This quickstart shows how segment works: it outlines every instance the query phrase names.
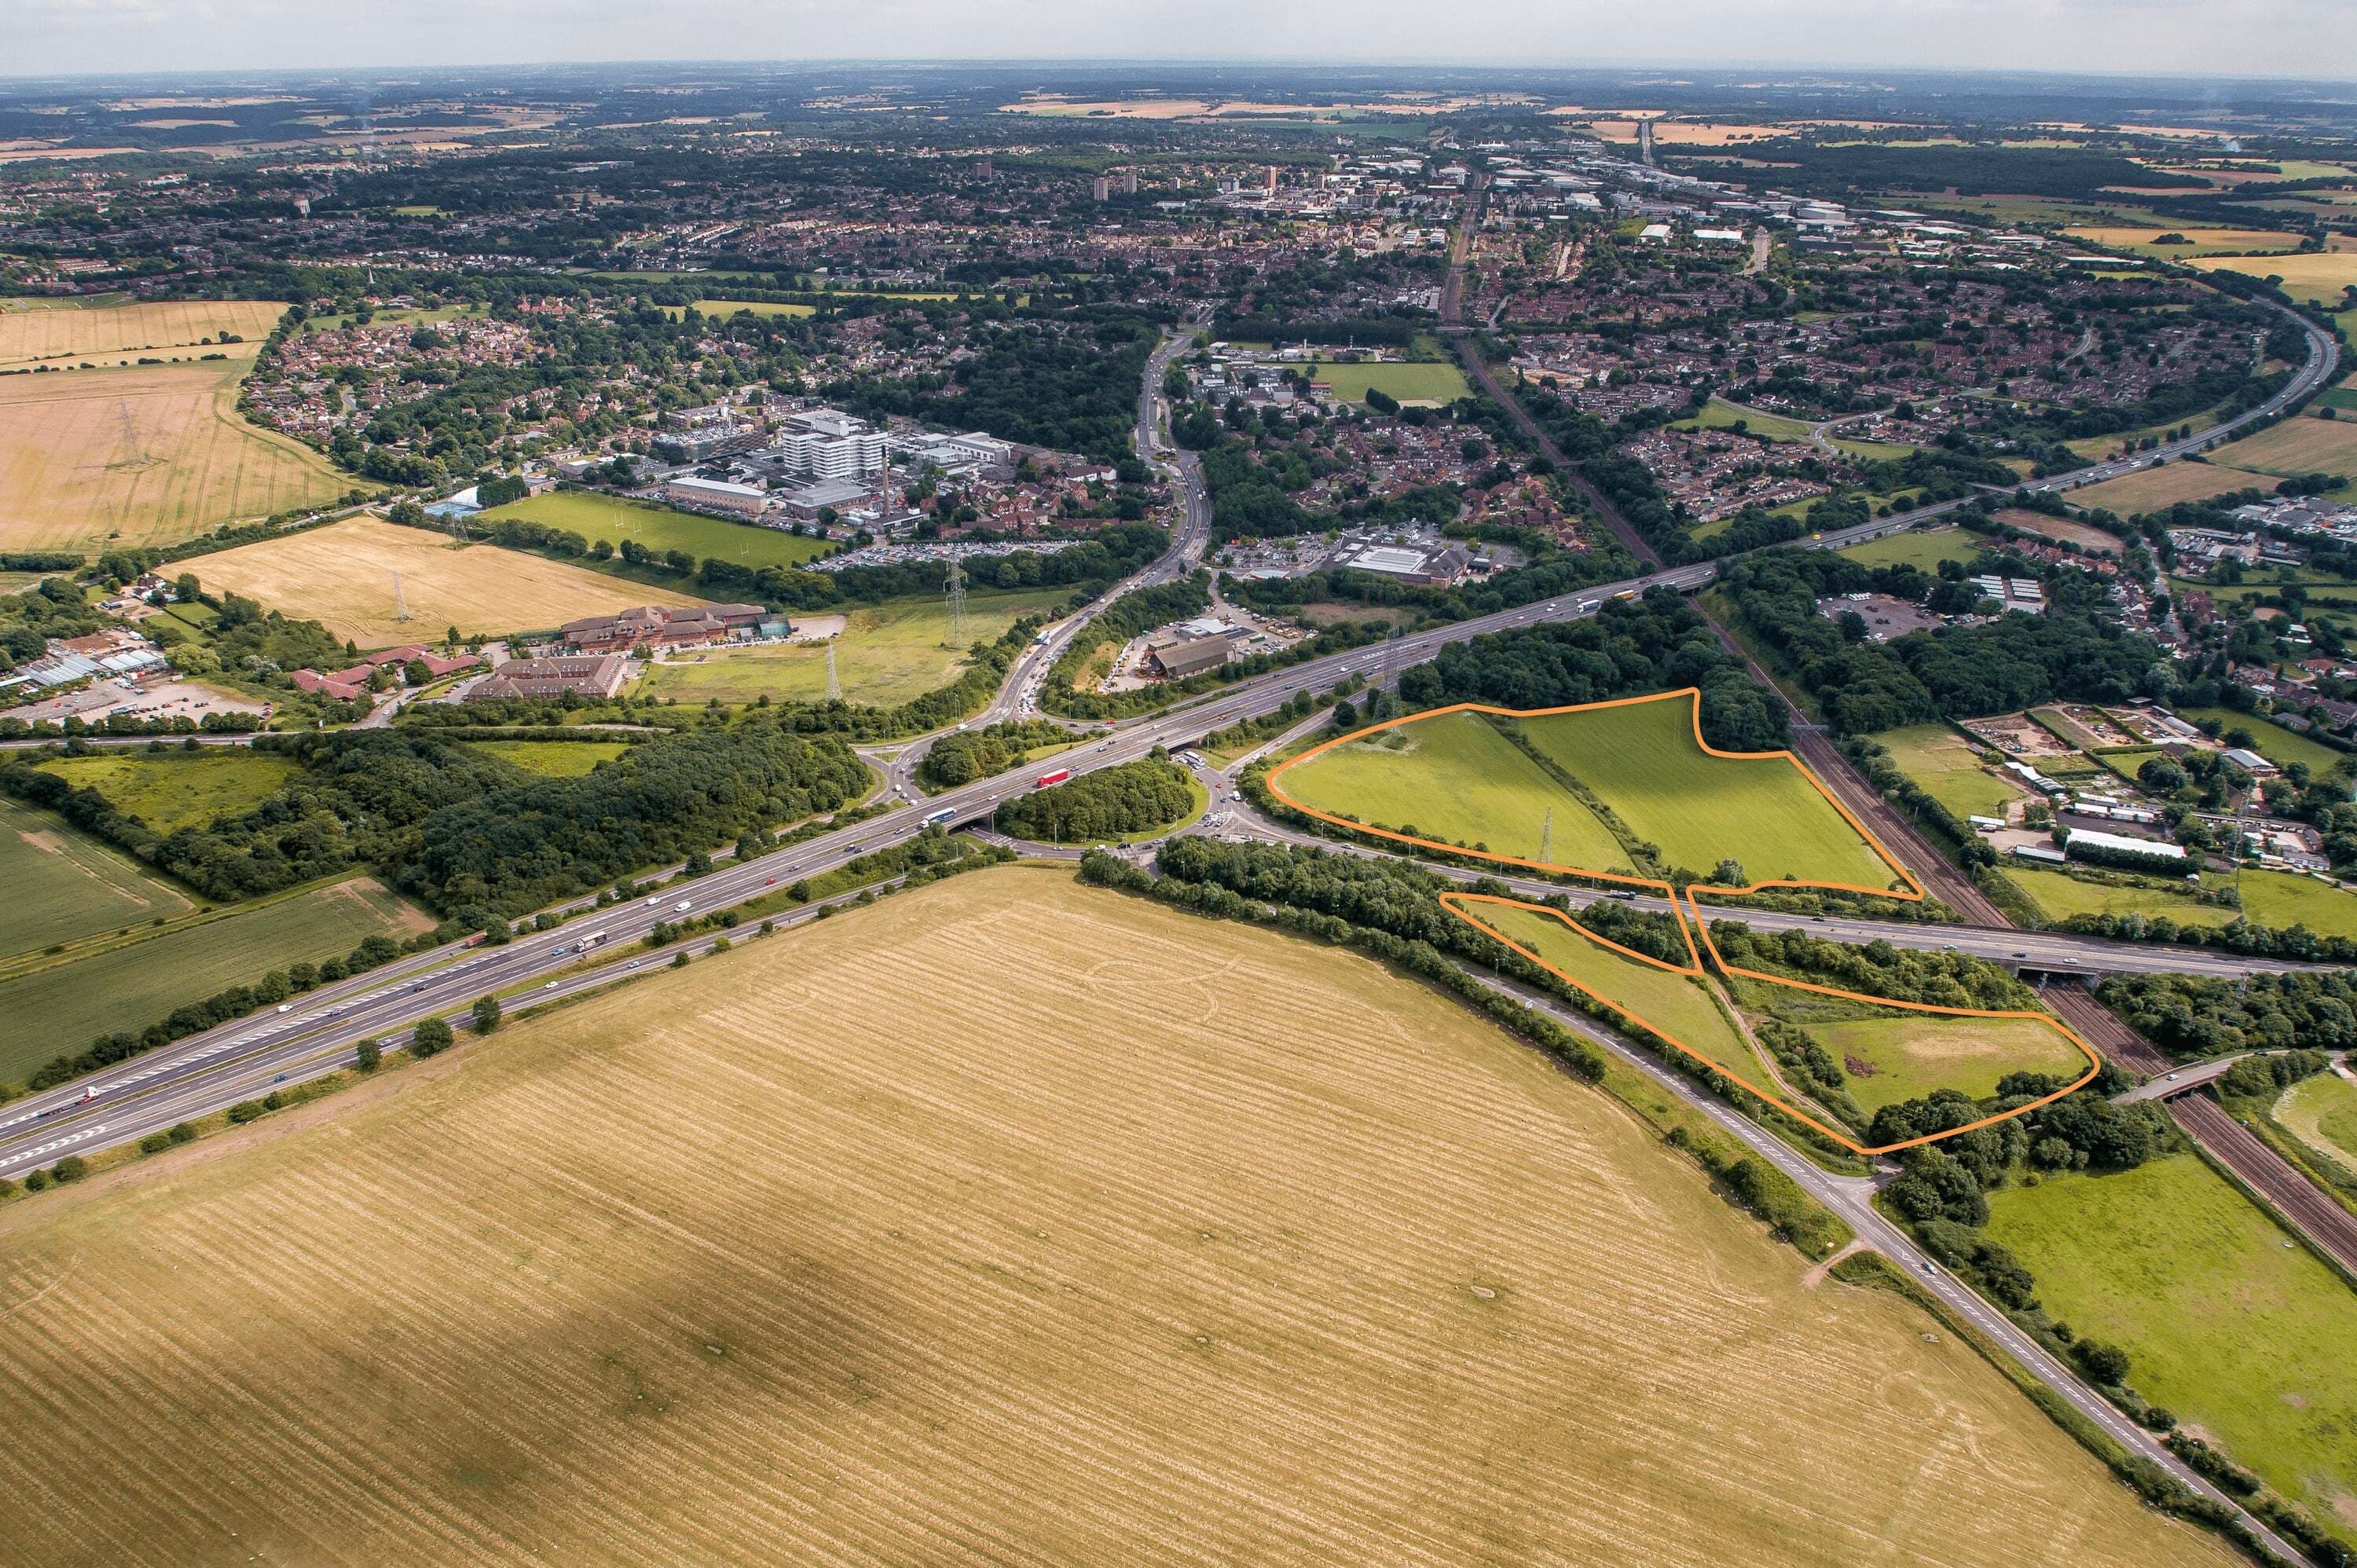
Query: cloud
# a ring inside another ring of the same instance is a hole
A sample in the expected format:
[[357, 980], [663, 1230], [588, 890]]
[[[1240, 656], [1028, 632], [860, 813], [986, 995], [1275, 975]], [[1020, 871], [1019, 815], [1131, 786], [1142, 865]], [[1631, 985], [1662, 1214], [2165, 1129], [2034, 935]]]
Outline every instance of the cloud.
[[1675, 6], [1577, 0], [874, 0], [849, 5], [832, 0], [7, 0], [9, 51], [3, 71], [32, 73], [476, 65], [717, 57], [742, 60], [1114, 59], [1499, 63], [1526, 66], [1641, 62], [2027, 69], [2309, 77], [2357, 59], [2347, 0], [1683, 0]]

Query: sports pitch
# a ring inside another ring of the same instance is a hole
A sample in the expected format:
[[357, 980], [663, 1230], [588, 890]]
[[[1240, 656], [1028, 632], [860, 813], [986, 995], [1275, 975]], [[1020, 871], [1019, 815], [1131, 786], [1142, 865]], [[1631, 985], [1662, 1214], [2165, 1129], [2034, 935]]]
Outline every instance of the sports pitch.
[[0, 1424], [28, 1432], [63, 1407], [107, 1435], [107, 1466], [60, 1465], [38, 1444], [0, 1448], [0, 1486], [23, 1498], [0, 1554], [27, 1563], [522, 1562], [1253, 1563], [1898, 1563], [2225, 1568], [2226, 1550], [2150, 1512], [1970, 1350], [1894, 1295], [1821, 1283], [1615, 1105], [1445, 999], [1356, 956], [1010, 868], [964, 877], [570, 1008], [326, 1104], [166, 1156], [166, 1179], [121, 1187], [104, 1178], [0, 1213], [0, 1290], [16, 1375], [0, 1379]]
[[[953, 645], [952, 618], [945, 604], [933, 597], [894, 600], [848, 611], [845, 629], [833, 640], [841, 694], [846, 702], [892, 707], [954, 682], [974, 641], [995, 641], [1018, 620], [1034, 614], [1051, 614], [1071, 601], [1071, 588], [971, 592], [966, 596], [966, 642]], [[639, 694], [699, 704], [716, 698], [726, 703], [751, 703], [767, 694], [772, 701], [817, 701], [826, 695], [826, 643], [799, 642], [694, 652], [649, 667]]]
[[678, 548], [700, 560], [717, 559], [750, 568], [799, 566], [834, 547], [833, 542], [587, 491], [556, 490], [522, 499], [479, 513], [472, 521], [486, 525], [514, 518], [575, 532], [590, 542], [604, 541], [618, 546], [630, 540], [657, 553]]
[[[441, 533], [361, 518], [195, 558], [190, 565], [210, 590], [236, 592], [295, 618], [317, 619], [333, 634], [367, 649], [440, 639], [452, 625], [464, 636], [550, 629], [572, 619], [641, 605], [692, 606], [705, 601], [537, 556], [483, 544], [459, 547]], [[410, 618], [396, 616], [395, 576]]]

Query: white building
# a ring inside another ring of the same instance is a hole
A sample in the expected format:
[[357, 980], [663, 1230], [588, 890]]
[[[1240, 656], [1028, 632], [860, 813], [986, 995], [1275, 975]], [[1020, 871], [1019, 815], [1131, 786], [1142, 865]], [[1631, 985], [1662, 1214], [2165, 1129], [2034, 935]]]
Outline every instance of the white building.
[[724, 511], [745, 517], [758, 517], [769, 504], [766, 492], [754, 486], [689, 477], [667, 479], [662, 488], [664, 499], [681, 506]]

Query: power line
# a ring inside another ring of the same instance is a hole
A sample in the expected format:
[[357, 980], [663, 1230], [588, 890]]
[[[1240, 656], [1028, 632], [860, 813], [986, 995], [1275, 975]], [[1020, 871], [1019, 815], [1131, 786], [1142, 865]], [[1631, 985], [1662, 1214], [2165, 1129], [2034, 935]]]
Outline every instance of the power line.
[[951, 641], [953, 646], [962, 649], [968, 645], [964, 582], [961, 565], [957, 558], [952, 557], [949, 564], [946, 597], [951, 619]]

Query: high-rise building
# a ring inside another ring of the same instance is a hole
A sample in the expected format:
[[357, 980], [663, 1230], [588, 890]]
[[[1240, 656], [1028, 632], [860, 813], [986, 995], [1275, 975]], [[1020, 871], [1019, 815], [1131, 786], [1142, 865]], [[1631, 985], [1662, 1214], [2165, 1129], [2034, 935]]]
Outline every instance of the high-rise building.
[[1109, 199], [1112, 188], [1110, 176], [1101, 173], [1094, 177], [1092, 183], [1093, 199], [1099, 202], [1103, 202]]
[[1275, 166], [1267, 166], [1264, 172], [1264, 190], [1266, 195], [1273, 196], [1277, 192], [1279, 171]]
[[993, 159], [987, 156], [982, 156], [974, 160], [972, 171], [976, 177], [987, 181], [995, 178]]
[[1135, 196], [1137, 189], [1137, 174], [1135, 168], [1124, 169], [1122, 176], [1122, 193], [1125, 196]]

